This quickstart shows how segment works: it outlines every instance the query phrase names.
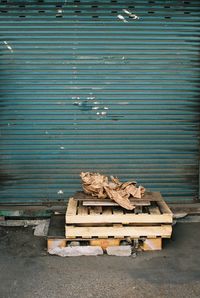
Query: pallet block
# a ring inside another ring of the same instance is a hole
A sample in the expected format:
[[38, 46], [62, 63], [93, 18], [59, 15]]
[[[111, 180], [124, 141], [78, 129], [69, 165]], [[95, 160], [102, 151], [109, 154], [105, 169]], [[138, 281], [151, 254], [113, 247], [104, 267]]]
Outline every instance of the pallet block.
[[145, 239], [140, 246], [140, 247], [142, 251], [149, 251], [162, 250], [162, 238], [160, 237], [161, 238], [148, 239], [150, 238]]

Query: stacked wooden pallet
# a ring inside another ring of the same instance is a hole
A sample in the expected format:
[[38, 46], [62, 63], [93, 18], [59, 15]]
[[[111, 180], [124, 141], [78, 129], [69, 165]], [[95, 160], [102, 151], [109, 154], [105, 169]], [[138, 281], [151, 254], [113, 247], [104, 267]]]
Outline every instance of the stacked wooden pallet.
[[172, 233], [172, 223], [173, 217], [171, 211], [163, 199], [160, 193], [155, 192], [153, 193], [149, 193], [141, 200], [139, 199], [135, 200], [136, 209], [129, 211], [120, 207], [115, 203], [108, 200], [95, 200], [88, 196], [80, 195], [70, 199], [67, 207], [66, 216], [65, 236], [67, 241], [72, 241], [75, 239], [79, 241], [89, 241], [90, 245], [99, 245], [103, 247], [115, 244], [119, 246], [122, 241], [129, 241], [142, 240], [142, 249], [146, 250], [161, 249], [162, 241], [163, 238], [170, 238]]

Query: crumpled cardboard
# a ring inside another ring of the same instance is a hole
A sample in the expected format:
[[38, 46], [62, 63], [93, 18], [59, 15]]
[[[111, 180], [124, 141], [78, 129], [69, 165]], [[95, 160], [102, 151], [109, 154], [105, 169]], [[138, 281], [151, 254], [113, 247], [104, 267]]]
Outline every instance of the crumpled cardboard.
[[133, 210], [135, 207], [130, 201], [129, 199], [131, 196], [138, 199], [141, 199], [145, 192], [145, 188], [141, 186], [137, 187], [137, 182], [131, 181], [123, 183], [117, 178], [111, 176], [110, 179], [106, 176], [102, 175], [98, 173], [82, 172], [80, 176], [82, 180], [82, 185], [84, 192], [100, 199], [104, 199], [109, 197], [112, 201], [113, 200], [122, 207], [129, 210]]

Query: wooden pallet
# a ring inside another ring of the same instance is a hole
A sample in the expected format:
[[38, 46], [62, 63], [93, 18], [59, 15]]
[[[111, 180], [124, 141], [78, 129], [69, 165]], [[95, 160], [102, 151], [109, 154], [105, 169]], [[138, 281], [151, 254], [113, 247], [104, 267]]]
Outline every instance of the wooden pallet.
[[125, 241], [135, 249], [138, 250], [148, 251], [157, 250], [162, 250], [162, 237], [156, 237], [151, 238], [143, 237], [138, 237], [130, 239], [130, 237], [108, 237], [110, 238], [97, 237], [87, 238], [79, 237], [65, 238], [65, 218], [62, 214], [60, 215], [52, 215], [49, 228], [47, 239], [47, 248], [48, 252], [55, 248], [64, 248], [66, 247], [75, 241], [81, 245], [100, 246], [104, 251], [107, 247], [114, 246], [119, 246]]
[[120, 207], [111, 206], [95, 207], [83, 206], [83, 200], [79, 200], [72, 198], [69, 201], [66, 214], [66, 222], [65, 233], [66, 239], [80, 238], [89, 239], [94, 237], [103, 239], [110, 237], [122, 239], [128, 237], [132, 239], [137, 239], [146, 237], [151, 239], [159, 237], [164, 238], [170, 238], [172, 231], [172, 223], [173, 217], [171, 211], [160, 195], [160, 200], [150, 201], [150, 206], [138, 206], [132, 211], [128, 211]]

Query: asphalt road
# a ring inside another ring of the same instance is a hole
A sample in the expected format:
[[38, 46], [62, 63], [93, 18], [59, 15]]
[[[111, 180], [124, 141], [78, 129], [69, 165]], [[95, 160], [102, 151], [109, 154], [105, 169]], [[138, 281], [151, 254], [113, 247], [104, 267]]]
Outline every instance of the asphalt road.
[[35, 297], [40, 298], [100, 298], [130, 298], [135, 297], [139, 298], [158, 297], [195, 298], [200, 296], [200, 223], [187, 223], [189, 224], [178, 223], [174, 228], [173, 236], [171, 240], [165, 241], [164, 248], [161, 252], [148, 252], [138, 253], [137, 258], [129, 257], [113, 257], [109, 256], [89, 257], [77, 257], [65, 258], [47, 255], [46, 250], [46, 243], [44, 238], [33, 237], [33, 232], [31, 227], [25, 228], [4, 228], [0, 227], [0, 298], [31, 298]]

